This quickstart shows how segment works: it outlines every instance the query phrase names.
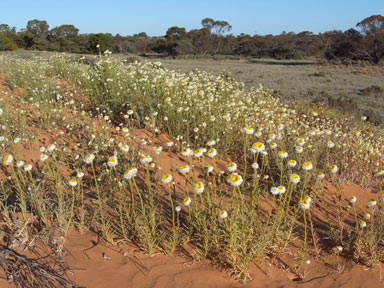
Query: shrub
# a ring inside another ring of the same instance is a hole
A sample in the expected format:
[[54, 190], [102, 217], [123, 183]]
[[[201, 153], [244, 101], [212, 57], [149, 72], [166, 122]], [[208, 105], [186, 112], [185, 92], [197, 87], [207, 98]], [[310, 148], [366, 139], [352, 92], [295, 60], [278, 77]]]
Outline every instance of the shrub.
[[375, 96], [377, 98], [383, 97], [384, 93], [384, 89], [380, 87], [375, 85], [372, 85], [368, 87], [361, 90], [362, 95], [365, 96]]
[[319, 77], [325, 77], [326, 75], [327, 74], [323, 71], [319, 71], [321, 72], [316, 72], [308, 75], [308, 76]]
[[0, 51], [13, 51], [17, 49], [17, 47], [15, 43], [14, 43], [7, 37], [2, 33], [0, 33]]

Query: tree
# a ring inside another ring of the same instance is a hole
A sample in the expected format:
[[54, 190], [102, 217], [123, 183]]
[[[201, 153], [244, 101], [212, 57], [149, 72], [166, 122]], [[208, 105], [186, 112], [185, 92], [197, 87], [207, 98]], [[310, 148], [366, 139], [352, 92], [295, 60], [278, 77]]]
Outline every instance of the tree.
[[155, 52], [164, 54], [169, 55], [175, 56], [176, 54], [176, 44], [177, 43], [168, 41], [165, 39], [158, 39], [158, 40], [151, 44], [150, 49]]
[[348, 59], [357, 60], [361, 59], [360, 50], [361, 46], [362, 36], [357, 30], [353, 29], [349, 29], [343, 33], [342, 31], [333, 31], [326, 33], [331, 40], [327, 47], [325, 51], [325, 55], [328, 60], [339, 59]]
[[168, 55], [175, 56], [182, 54], [186, 54], [191, 52], [193, 49], [191, 44], [189, 40], [184, 40], [187, 34], [185, 28], [176, 26], [173, 26], [168, 29], [166, 33], [165, 37], [167, 41], [162, 45], [163, 49], [167, 52]]
[[15, 41], [16, 37], [16, 27], [11, 27], [7, 24], [0, 24], [0, 33], [2, 33], [8, 38], [13, 41]]
[[250, 35], [242, 33], [237, 38], [237, 46], [234, 51], [235, 54], [242, 55], [247, 55], [256, 56], [257, 50], [257, 48], [255, 44], [256, 42]]
[[272, 49], [269, 49], [269, 56], [276, 59], [290, 59], [295, 58], [295, 48], [294, 35], [291, 34], [293, 33], [281, 33], [283, 34], [274, 37], [274, 39]]
[[[137, 53], [137, 50], [135, 46], [132, 41], [129, 40], [129, 37], [125, 37], [118, 34], [113, 38], [115, 38], [115, 42], [116, 52], [121, 53]], [[130, 37], [133, 38], [135, 37]]]
[[219, 36], [221, 36], [228, 32], [232, 29], [232, 26], [226, 21], [219, 21], [221, 20], [216, 21], [211, 18], [204, 18], [201, 22], [201, 23], [204, 28], [208, 28], [211, 33], [212, 33], [212, 30], [214, 30], [213, 33]]
[[384, 17], [381, 15], [373, 15], [367, 18], [356, 24], [356, 26], [360, 28], [365, 36], [364, 38], [363, 45], [362, 53], [371, 61], [376, 64], [379, 63], [382, 58], [384, 58]]
[[148, 38], [148, 34], [147, 36], [146, 32], [141, 32], [137, 34], [132, 35], [134, 36], [132, 37], [137, 37]]
[[88, 51], [89, 45], [89, 34], [79, 34], [78, 39], [79, 52], [82, 53], [89, 53], [89, 49]]
[[144, 53], [150, 51], [150, 47], [152, 43], [156, 41], [154, 37], [135, 36], [128, 36], [127, 38], [132, 44], [134, 46], [137, 53]]
[[77, 53], [80, 49], [78, 43], [78, 35], [79, 29], [77, 28], [73, 25], [62, 25], [58, 27], [56, 27], [50, 31], [49, 35], [49, 39], [52, 44], [58, 45], [58, 50], [62, 52], [73, 52]]
[[41, 20], [36, 19], [28, 21], [27, 26], [27, 32], [31, 33], [31, 34], [39, 36], [43, 36], [47, 37], [48, 35], [49, 30], [49, 26], [47, 22], [45, 20]]
[[16, 44], [11, 41], [4, 33], [0, 33], [0, 51], [13, 51], [17, 49], [17, 48]]
[[88, 47], [88, 51], [92, 53], [97, 53], [107, 51], [105, 50], [115, 51], [115, 38], [109, 33], [99, 33], [95, 34], [90, 34], [89, 38]]
[[171, 27], [167, 30], [166, 35], [165, 37], [170, 41], [175, 41], [180, 40], [186, 37], [186, 32], [185, 28], [174, 26], [172, 27]]
[[39, 20], [35, 19], [33, 20], [28, 21], [27, 25], [26, 30], [23, 31], [23, 42], [25, 43], [26, 47], [27, 48], [41, 50], [45, 50], [49, 47], [49, 43], [47, 39], [49, 34], [49, 26], [47, 22], [43, 20]]
[[193, 43], [194, 49], [195, 54], [200, 54], [204, 55], [209, 54], [214, 54], [214, 45], [209, 28], [205, 27], [206, 28], [199, 29], [195, 29], [188, 32], [188, 38], [191, 39], [192, 43]]
[[214, 33], [215, 34], [221, 36], [226, 33], [230, 31], [232, 28], [232, 27], [228, 22], [224, 21], [215, 21], [214, 24], [213, 29], [215, 30]]
[[226, 32], [229, 32], [232, 28], [232, 26], [226, 21], [222, 21], [220, 20], [216, 21], [211, 18], [206, 18], [202, 19], [201, 23], [204, 28], [209, 30], [210, 34], [212, 34], [212, 30], [215, 37], [214, 37], [217, 43], [216, 48], [213, 54], [217, 54], [218, 50], [219, 51], [223, 36]]
[[201, 20], [201, 25], [205, 28], [209, 29], [210, 33], [211, 31], [211, 30], [213, 27], [215, 21], [211, 18], [205, 18]]
[[193, 52], [193, 47], [189, 39], [185, 39], [187, 34], [185, 28], [176, 26], [171, 26], [173, 27], [168, 28], [167, 33], [166, 31], [165, 39], [159, 39], [151, 45], [151, 50], [156, 51], [154, 52], [165, 54], [169, 56], [176, 56], [181, 54], [185, 54]]
[[50, 31], [50, 35], [52, 35], [56, 37], [57, 38], [67, 38], [72, 39], [77, 37], [78, 35], [79, 29], [77, 28], [73, 25], [66, 24], [64, 25], [63, 25], [56, 27]]
[[362, 32], [366, 34], [371, 34], [375, 35], [379, 33], [383, 33], [384, 31], [384, 16], [380, 15], [373, 15], [367, 18], [356, 24], [357, 27], [361, 28]]

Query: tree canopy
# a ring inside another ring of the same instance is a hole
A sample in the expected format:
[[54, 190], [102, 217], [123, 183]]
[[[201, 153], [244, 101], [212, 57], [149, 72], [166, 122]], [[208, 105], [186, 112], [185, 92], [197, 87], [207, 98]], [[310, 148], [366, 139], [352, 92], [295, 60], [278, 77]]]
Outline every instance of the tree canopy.
[[0, 24], [0, 49], [12, 50], [16, 47], [33, 50], [45, 50], [80, 53], [98, 53], [109, 50], [115, 53], [149, 53], [154, 52], [173, 57], [186, 54], [199, 55], [226, 55], [250, 57], [269, 57], [277, 59], [294, 59], [310, 57], [324, 58], [328, 60], [354, 61], [359, 60], [368, 61], [372, 63], [378, 63], [384, 59], [384, 17], [380, 15], [373, 15], [362, 20], [356, 24], [356, 29], [352, 28], [345, 31], [334, 30], [323, 33], [315, 34], [309, 31], [304, 31], [297, 33], [284, 31], [279, 35], [250, 35], [242, 33], [237, 36], [230, 34], [232, 27], [226, 20], [217, 20], [208, 17], [201, 20], [201, 28], [194, 29], [187, 31], [184, 27], [174, 26], [167, 29], [164, 36], [156, 37], [149, 37], [145, 31], [130, 36], [114, 35], [107, 33], [80, 34], [78, 28], [71, 24], [66, 24], [50, 29], [49, 24], [44, 20], [35, 19], [28, 21], [26, 27], [18, 31], [13, 27], [6, 24]]

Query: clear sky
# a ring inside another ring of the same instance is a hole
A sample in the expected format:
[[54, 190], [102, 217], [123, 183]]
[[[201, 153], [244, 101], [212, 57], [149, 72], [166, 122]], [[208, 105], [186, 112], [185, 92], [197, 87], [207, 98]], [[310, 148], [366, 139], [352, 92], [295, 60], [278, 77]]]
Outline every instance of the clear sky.
[[226, 0], [125, 0], [92, 0], [0, 0], [0, 24], [8, 24], [15, 27], [19, 30], [26, 27], [27, 21], [33, 19], [46, 20], [51, 28], [65, 24], [72, 24], [79, 28], [81, 33], [96, 33], [100, 32], [124, 35], [131, 35], [143, 31], [152, 36], [159, 36], [164, 35], [167, 29], [172, 26], [184, 27], [188, 30], [201, 28], [201, 19], [208, 17], [229, 22], [233, 28], [231, 32], [235, 35], [242, 33], [263, 35], [268, 34], [279, 34], [283, 31], [292, 32], [310, 31], [317, 33], [332, 30], [344, 30], [355, 27], [357, 23], [367, 17], [377, 14], [384, 15], [384, 0], [236, 0], [232, 1]]

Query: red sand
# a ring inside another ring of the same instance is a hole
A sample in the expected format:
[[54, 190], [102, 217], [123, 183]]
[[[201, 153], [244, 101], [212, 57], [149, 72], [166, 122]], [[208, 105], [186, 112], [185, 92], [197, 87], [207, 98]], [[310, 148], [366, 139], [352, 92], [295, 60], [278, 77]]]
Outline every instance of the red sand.
[[[298, 261], [293, 260], [294, 248], [289, 247], [284, 251], [285, 259], [266, 259], [256, 264], [251, 262], [250, 269], [250, 275], [252, 279], [246, 283], [236, 280], [226, 271], [217, 266], [212, 265], [209, 261], [194, 261], [192, 256], [187, 253], [193, 253], [193, 249], [178, 250], [172, 255], [145, 255], [136, 247], [131, 245], [111, 246], [106, 244], [93, 233], [72, 231], [65, 242], [66, 252], [64, 259], [71, 269], [66, 273], [66, 277], [78, 285], [84, 287], [96, 288], [100, 287], [184, 287], [265, 287], [269, 288], [286, 287], [317, 287], [321, 288], [336, 287], [384, 287], [381, 273], [384, 267], [382, 263], [371, 269], [348, 262], [341, 257], [339, 261], [327, 251], [318, 258], [310, 258], [310, 264], [304, 264], [299, 271], [294, 271]], [[179, 164], [187, 162], [182, 157], [174, 153], [162, 152], [158, 161], [162, 166], [162, 173], [169, 173], [173, 174], [177, 183], [179, 197], [183, 187], [183, 180], [176, 171]], [[336, 203], [337, 191], [331, 183], [324, 183], [324, 196], [320, 195], [316, 200], [312, 212], [317, 219], [325, 220], [321, 204], [327, 202], [329, 210], [336, 209]], [[35, 162], [40, 155], [39, 146], [51, 144], [53, 140], [49, 134], [41, 130], [32, 146], [27, 144], [17, 155], [25, 160]], [[348, 197], [355, 195], [358, 200], [356, 204], [357, 211], [360, 215], [364, 212], [367, 201], [376, 195], [354, 185], [341, 184], [345, 204]], [[156, 144], [160, 145], [171, 138], [163, 134], [154, 140], [152, 133], [146, 130], [135, 130], [134, 135], [140, 138], [148, 138], [154, 141], [148, 148], [148, 152], [154, 153], [150, 148]], [[0, 282], [0, 287], [14, 287], [6, 282], [3, 278]], [[217, 163], [218, 169], [223, 169], [226, 162], [222, 160]], [[63, 137], [61, 143], [71, 143], [71, 139]], [[351, 217], [351, 212], [346, 210], [345, 217]], [[5, 89], [1, 82], [0, 77], [0, 89]], [[305, 275], [303, 279], [299, 278], [298, 274]], [[199, 162], [195, 160], [194, 165], [199, 166]], [[135, 146], [141, 142], [139, 138]], [[4, 277], [4, 273], [0, 273], [0, 277]], [[144, 153], [146, 147], [141, 147]]]
[[66, 245], [68, 252], [65, 259], [72, 269], [73, 275], [68, 278], [81, 286], [96, 288], [109, 287], [184, 287], [265, 287], [269, 288], [288, 287], [346, 287], [350, 288], [365, 287], [384, 287], [384, 282], [381, 282], [380, 267], [378, 266], [372, 270], [365, 267], [348, 263], [341, 259], [340, 263], [344, 267], [342, 271], [338, 271], [338, 265], [334, 256], [329, 256], [322, 259], [311, 259], [311, 264], [305, 264], [305, 279], [298, 281], [298, 276], [291, 272], [292, 267], [283, 269], [273, 265], [267, 260], [262, 264], [252, 264], [250, 271], [252, 280], [246, 283], [232, 279], [229, 274], [212, 265], [208, 261], [193, 263], [185, 256], [155, 254], [155, 255], [144, 255], [133, 246], [123, 245], [119, 247], [107, 246], [101, 243], [97, 244], [97, 236], [88, 232], [84, 234], [70, 233]]

